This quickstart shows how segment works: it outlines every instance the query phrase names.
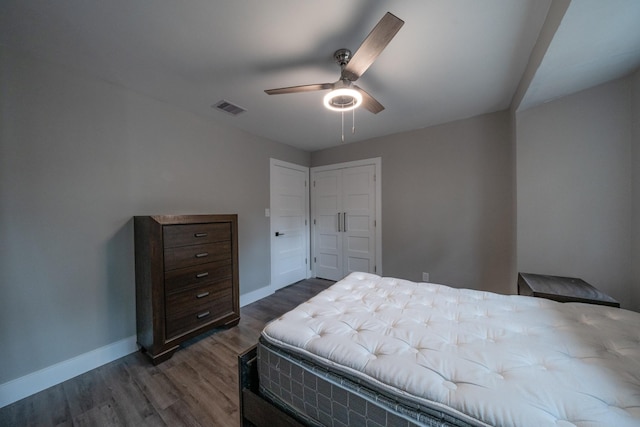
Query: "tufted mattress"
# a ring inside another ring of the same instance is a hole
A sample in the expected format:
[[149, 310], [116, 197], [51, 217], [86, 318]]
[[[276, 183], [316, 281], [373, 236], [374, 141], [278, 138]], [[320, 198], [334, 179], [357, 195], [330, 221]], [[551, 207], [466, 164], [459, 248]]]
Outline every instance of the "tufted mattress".
[[391, 399], [415, 408], [439, 412], [466, 425], [519, 426], [616, 426], [640, 426], [640, 313], [610, 307], [577, 303], [560, 303], [544, 299], [514, 295], [504, 295], [376, 276], [364, 273], [352, 273], [344, 279], [266, 326], [260, 339], [265, 345], [280, 349], [303, 361], [316, 364], [359, 384], [367, 384]]

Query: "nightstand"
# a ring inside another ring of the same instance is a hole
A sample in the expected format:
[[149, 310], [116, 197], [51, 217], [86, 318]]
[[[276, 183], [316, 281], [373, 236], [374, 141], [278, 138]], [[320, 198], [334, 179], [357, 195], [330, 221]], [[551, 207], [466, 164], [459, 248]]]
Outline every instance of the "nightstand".
[[579, 302], [611, 306], [614, 307], [620, 307], [619, 302], [581, 279], [576, 278], [524, 273], [518, 273], [518, 294], [522, 295], [540, 297], [562, 302]]

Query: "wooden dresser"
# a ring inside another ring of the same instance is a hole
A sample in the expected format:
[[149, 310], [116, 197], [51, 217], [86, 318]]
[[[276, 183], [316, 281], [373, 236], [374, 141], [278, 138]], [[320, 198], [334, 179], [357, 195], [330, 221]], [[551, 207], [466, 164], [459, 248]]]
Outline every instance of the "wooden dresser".
[[134, 216], [137, 339], [143, 350], [155, 365], [171, 357], [182, 342], [215, 327], [236, 325], [240, 319], [238, 273], [237, 215]]

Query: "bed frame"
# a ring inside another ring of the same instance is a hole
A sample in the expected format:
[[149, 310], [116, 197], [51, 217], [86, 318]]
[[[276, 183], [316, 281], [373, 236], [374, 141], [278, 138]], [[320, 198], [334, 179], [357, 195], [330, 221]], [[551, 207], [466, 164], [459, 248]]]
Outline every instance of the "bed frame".
[[260, 394], [259, 387], [259, 379], [257, 365], [257, 345], [254, 345], [246, 351], [238, 356], [239, 401], [240, 411], [240, 426], [245, 427], [268, 427], [272, 426], [295, 427], [303, 427], [304, 425], [266, 399]]

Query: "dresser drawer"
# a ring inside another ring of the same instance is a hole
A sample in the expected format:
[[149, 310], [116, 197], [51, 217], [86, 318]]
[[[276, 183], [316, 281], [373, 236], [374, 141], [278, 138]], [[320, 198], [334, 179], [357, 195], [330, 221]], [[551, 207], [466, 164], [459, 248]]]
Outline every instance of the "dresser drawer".
[[193, 245], [217, 242], [231, 239], [231, 223], [205, 223], [203, 224], [171, 225], [163, 227], [163, 233], [164, 247], [166, 248]]
[[219, 281], [222, 279], [231, 278], [233, 273], [231, 258], [208, 263], [180, 269], [170, 270], [165, 273], [165, 291], [167, 294], [185, 290], [190, 287], [199, 286]]
[[165, 271], [218, 261], [232, 259], [231, 245], [231, 241], [225, 241], [208, 244], [195, 245], [171, 248], [164, 248], [164, 267]]
[[166, 297], [166, 313], [168, 318], [177, 318], [187, 314], [198, 312], [205, 307], [210, 305], [215, 300], [227, 294], [231, 293], [232, 288], [232, 284], [231, 280], [224, 280], [194, 288], [181, 292], [172, 294]]
[[[167, 298], [166, 329], [167, 338], [171, 338], [219, 319], [233, 313], [233, 295], [231, 283], [227, 281], [207, 287], [199, 288], [196, 290], [175, 294]], [[216, 288], [216, 285], [227, 285], [221, 288]]]

